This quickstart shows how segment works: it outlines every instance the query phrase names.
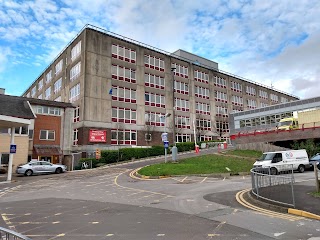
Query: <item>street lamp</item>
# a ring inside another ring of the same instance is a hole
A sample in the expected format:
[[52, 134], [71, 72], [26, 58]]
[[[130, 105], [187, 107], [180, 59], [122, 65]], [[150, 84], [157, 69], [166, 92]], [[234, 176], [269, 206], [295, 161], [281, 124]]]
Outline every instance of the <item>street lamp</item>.
[[[164, 119], [164, 134], [168, 134], [166, 132], [166, 118], [171, 116], [171, 113], [167, 113], [166, 115], [159, 115], [160, 119]], [[165, 147], [165, 163], [167, 163], [167, 147]]]
[[172, 161], [175, 162], [177, 158], [177, 151], [176, 142], [175, 125], [175, 99], [174, 95], [175, 89], [174, 72], [176, 69], [175, 67], [171, 67], [172, 75], [172, 87], [173, 97], [172, 101], [173, 107], [172, 111], [173, 119], [173, 146], [171, 152], [172, 150]]

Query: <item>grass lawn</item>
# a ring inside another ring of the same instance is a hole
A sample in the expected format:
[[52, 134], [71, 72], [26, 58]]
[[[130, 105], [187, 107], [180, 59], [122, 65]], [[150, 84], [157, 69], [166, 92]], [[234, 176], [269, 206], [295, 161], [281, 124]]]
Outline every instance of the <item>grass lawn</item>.
[[320, 192], [312, 192], [311, 194], [315, 197], [316, 197], [320, 198]]
[[231, 151], [224, 152], [224, 154], [231, 155], [246, 157], [249, 157], [257, 159], [257, 158], [261, 157], [262, 153], [261, 151], [251, 150], [229, 150]]
[[[179, 175], [200, 174], [227, 173], [236, 174], [240, 172], [249, 172], [252, 167], [255, 160], [253, 159], [246, 159], [234, 157], [224, 156], [214, 154], [210, 155], [195, 157], [182, 160], [177, 163], [165, 163], [157, 164], [145, 167], [139, 170], [138, 173], [142, 175], [149, 176], [162, 176]], [[230, 169], [230, 171], [227, 170], [226, 167]]]

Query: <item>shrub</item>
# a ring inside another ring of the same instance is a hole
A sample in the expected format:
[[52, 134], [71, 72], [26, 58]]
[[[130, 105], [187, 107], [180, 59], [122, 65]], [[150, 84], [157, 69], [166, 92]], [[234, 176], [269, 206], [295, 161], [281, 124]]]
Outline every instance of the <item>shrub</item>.
[[195, 143], [193, 142], [184, 142], [180, 143], [177, 143], [176, 145], [178, 149], [178, 152], [182, 152], [194, 150], [195, 148]]

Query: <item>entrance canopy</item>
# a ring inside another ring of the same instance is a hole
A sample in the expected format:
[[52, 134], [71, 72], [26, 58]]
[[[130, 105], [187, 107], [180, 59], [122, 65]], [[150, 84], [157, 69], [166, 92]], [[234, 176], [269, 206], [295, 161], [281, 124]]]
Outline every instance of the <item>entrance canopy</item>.
[[28, 119], [26, 119], [14, 117], [2, 115], [0, 115], [0, 129], [6, 128], [10, 128], [15, 127], [13, 128], [29, 125], [31, 124], [31, 121]]
[[53, 145], [34, 145], [34, 149], [38, 156], [48, 156], [59, 155], [63, 155], [61, 150], [60, 147], [61, 146]]

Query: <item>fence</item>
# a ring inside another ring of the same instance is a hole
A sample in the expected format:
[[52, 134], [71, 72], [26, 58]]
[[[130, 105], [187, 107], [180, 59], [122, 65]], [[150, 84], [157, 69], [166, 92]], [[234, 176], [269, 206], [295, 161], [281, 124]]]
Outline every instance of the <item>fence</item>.
[[27, 237], [13, 231], [5, 228], [0, 227], [0, 239], [3, 240], [31, 240], [31, 239]]
[[251, 170], [252, 184], [252, 192], [256, 197], [270, 202], [295, 208], [294, 183], [293, 165], [288, 165], [287, 167], [282, 169], [281, 173], [284, 173], [281, 175], [271, 175], [273, 170], [269, 168], [262, 171], [258, 171], [254, 169]]

